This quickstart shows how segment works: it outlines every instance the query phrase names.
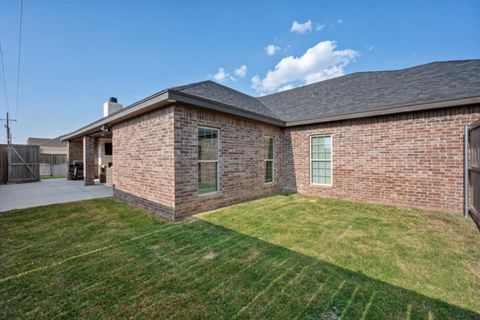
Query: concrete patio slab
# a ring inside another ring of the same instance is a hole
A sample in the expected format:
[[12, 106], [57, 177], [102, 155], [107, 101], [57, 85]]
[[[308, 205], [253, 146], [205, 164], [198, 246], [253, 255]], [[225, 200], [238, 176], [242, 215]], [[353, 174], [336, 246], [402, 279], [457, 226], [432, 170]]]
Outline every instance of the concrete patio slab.
[[61, 203], [113, 196], [112, 192], [112, 188], [106, 186], [102, 184], [98, 184], [91, 186], [84, 186], [82, 181], [75, 181], [63, 179], [52, 179], [34, 183], [15, 184], [7, 185], [0, 185], [0, 212], [16, 209], [19, 209], [51, 204]]

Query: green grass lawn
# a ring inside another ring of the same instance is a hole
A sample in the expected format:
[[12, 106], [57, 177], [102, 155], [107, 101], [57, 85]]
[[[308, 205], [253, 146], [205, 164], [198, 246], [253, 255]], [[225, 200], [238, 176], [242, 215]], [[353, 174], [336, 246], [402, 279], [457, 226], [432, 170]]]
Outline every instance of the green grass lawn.
[[112, 199], [102, 199], [15, 211], [0, 215], [0, 318], [9, 319], [97, 318], [180, 319], [204, 318], [221, 319], [480, 319], [480, 237], [472, 222], [465, 222], [461, 216], [410, 209], [292, 195], [278, 195], [203, 214], [179, 223], [168, 223]]
[[65, 176], [41, 176], [41, 180], [56, 179], [64, 179], [67, 177]]

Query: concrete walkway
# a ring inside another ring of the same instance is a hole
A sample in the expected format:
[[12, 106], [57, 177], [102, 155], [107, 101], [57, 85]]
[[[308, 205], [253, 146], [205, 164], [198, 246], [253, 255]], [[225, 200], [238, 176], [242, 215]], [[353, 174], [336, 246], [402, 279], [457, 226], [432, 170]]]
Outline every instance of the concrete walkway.
[[0, 185], [0, 212], [9, 210], [33, 207], [50, 204], [62, 203], [83, 200], [106, 197], [112, 197], [112, 189], [101, 184], [97, 184], [92, 186], [84, 186], [82, 181], [75, 181], [63, 179], [51, 179], [33, 183], [14, 184], [8, 185]]

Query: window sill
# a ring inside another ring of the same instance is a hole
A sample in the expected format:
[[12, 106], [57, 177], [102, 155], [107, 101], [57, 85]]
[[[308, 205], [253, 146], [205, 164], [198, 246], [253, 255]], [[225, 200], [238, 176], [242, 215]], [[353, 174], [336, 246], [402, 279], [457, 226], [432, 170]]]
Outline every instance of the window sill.
[[333, 184], [324, 184], [314, 183], [310, 183], [311, 186], [320, 187], [325, 187], [329, 188], [333, 187]]
[[216, 191], [214, 192], [204, 193], [202, 194], [198, 193], [198, 198], [214, 198], [220, 196], [221, 196], [221, 192], [220, 191]]

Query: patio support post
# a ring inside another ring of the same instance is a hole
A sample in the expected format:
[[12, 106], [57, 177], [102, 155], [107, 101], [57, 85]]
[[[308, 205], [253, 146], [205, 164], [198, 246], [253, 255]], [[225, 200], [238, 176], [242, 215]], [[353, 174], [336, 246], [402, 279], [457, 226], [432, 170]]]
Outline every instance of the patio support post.
[[95, 138], [90, 136], [83, 136], [83, 165], [84, 185], [94, 185], [95, 173], [95, 167], [94, 163], [95, 159]]

